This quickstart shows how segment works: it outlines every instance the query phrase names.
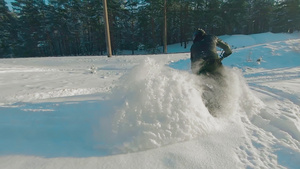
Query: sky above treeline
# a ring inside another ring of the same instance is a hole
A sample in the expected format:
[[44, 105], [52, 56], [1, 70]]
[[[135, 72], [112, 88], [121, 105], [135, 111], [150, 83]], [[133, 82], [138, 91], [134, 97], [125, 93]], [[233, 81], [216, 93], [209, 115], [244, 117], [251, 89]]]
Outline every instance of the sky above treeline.
[[10, 10], [12, 9], [11, 2], [14, 2], [14, 0], [5, 0]]

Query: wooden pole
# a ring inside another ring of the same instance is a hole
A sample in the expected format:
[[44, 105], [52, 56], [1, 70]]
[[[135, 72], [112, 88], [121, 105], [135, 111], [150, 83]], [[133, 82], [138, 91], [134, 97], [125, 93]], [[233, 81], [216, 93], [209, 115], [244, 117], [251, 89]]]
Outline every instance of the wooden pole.
[[108, 17], [107, 2], [106, 0], [103, 0], [103, 10], [104, 14], [105, 28], [106, 39], [107, 53], [108, 57], [111, 57], [112, 55], [111, 44], [110, 35], [109, 22]]
[[167, 0], [164, 0], [164, 53], [167, 53]]

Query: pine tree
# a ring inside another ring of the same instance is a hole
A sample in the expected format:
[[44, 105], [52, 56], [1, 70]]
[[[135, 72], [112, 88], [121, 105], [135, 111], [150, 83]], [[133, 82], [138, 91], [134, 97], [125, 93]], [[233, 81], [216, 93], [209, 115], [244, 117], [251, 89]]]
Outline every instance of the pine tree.
[[134, 51], [138, 49], [137, 35], [137, 31], [135, 31], [139, 28], [137, 26], [137, 22], [138, 2], [135, 0], [128, 0], [124, 5], [123, 21], [121, 32], [122, 32], [124, 41], [123, 41], [121, 45], [121, 49], [129, 50], [133, 51], [130, 53], [135, 54]]
[[253, 25], [253, 31], [252, 29], [251, 33], [257, 33], [266, 32], [270, 30], [270, 25], [271, 15], [274, 9], [273, 10], [274, 1], [272, 0], [255, 0], [257, 1], [253, 1], [252, 14], [251, 18]]
[[206, 1], [205, 16], [206, 23], [205, 26], [206, 30], [213, 34], [220, 35], [218, 34], [222, 34], [223, 31], [224, 33], [224, 29], [226, 25], [226, 23], [224, 27], [224, 22], [225, 22], [222, 16], [223, 14], [223, 10], [221, 10], [221, 2], [223, 1], [217, 0]]
[[86, 55], [99, 55], [99, 54], [104, 52], [105, 48], [105, 41], [103, 41], [105, 33], [104, 26], [102, 22], [100, 22], [100, 19], [103, 13], [101, 10], [101, 5], [99, 1], [100, 0], [91, 0], [82, 2], [83, 4], [82, 8], [83, 16], [82, 20], [83, 24], [83, 43], [85, 54]]
[[224, 11], [223, 15], [224, 23], [224, 28], [228, 34], [245, 33], [247, 29], [247, 23], [248, 25], [247, 18], [247, 6], [248, 4], [246, 0], [228, 0], [222, 4], [222, 10]]
[[285, 6], [286, 10], [287, 17], [286, 15], [287, 24], [287, 28], [288, 32], [293, 33], [294, 30], [300, 30], [300, 0], [287, 0], [281, 4], [283, 4]]
[[12, 57], [13, 55], [12, 50], [13, 50], [15, 34], [14, 27], [15, 20], [11, 13], [6, 5], [6, 3], [4, 0], [0, 0], [0, 58], [7, 57]]
[[137, 23], [140, 30], [139, 31], [138, 35], [139, 39], [138, 39], [145, 48], [146, 49], [151, 53], [159, 53], [163, 52], [158, 47], [163, 45], [163, 39], [164, 17], [164, 1], [162, 0], [145, 0], [145, 5], [141, 7], [140, 8], [138, 14], [138, 23]]
[[300, 30], [300, 0], [283, 0], [285, 1], [281, 1], [276, 4], [276, 9], [274, 10], [272, 23], [273, 31], [276, 32], [292, 32], [295, 30]]
[[[103, 19], [102, 3], [98, 0], [18, 0], [12, 3], [14, 12], [9, 11], [4, 0], [0, 0], [0, 57], [8, 57], [12, 56], [23, 57], [46, 56], [94, 55], [102, 54], [106, 51], [105, 35]], [[300, 0], [216, 0], [167, 0], [167, 44], [180, 43], [185, 47], [192, 36], [194, 29], [200, 27], [204, 29], [209, 33], [218, 35], [227, 34], [246, 33], [246, 34], [270, 31], [277, 32], [292, 32], [295, 30], [300, 30]], [[134, 55], [136, 49], [145, 49], [150, 53], [162, 53], [161, 47], [164, 43], [164, 0], [108, 0], [108, 8], [112, 47], [115, 55], [122, 50], [131, 50]]]
[[15, 53], [17, 56], [26, 57], [31, 57], [40, 56], [39, 48], [39, 43], [42, 38], [41, 36], [42, 32], [40, 28], [41, 28], [41, 19], [39, 14], [40, 10], [39, 12], [40, 3], [44, 2], [40, 0], [16, 0], [16, 1], [12, 3], [14, 9], [18, 18], [17, 26], [18, 32], [18, 44], [15, 48]]

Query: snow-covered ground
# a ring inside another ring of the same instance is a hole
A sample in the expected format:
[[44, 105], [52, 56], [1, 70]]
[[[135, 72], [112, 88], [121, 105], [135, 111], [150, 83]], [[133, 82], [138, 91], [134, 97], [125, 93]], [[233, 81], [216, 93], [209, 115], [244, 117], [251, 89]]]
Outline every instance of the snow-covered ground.
[[105, 168], [234, 168], [282, 168], [299, 169], [300, 163], [300, 33], [284, 34], [263, 33], [264, 34], [224, 36], [220, 37], [234, 47], [234, 53], [223, 61], [226, 68], [222, 79], [192, 75], [190, 69], [189, 53], [179, 53], [175, 54], [170, 52], [189, 52], [190, 43], [186, 50], [177, 45], [171, 45], [167, 48], [171, 54], [159, 55], [114, 56], [110, 58], [102, 56], [5, 59], [0, 59], [0, 169], [44, 168], [48, 169]]

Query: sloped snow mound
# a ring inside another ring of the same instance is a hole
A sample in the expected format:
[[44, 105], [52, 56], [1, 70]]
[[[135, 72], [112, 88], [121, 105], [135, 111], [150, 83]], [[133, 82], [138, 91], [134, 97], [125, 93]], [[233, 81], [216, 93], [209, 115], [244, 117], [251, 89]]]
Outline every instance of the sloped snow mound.
[[246, 84], [242, 79], [238, 71], [228, 70], [228, 73], [224, 74], [224, 80], [220, 86], [220, 81], [213, 78], [194, 75], [186, 71], [180, 71], [169, 67], [152, 59], [147, 58], [143, 63], [135, 68], [121, 79], [122, 86], [116, 87], [112, 92], [112, 108], [109, 109], [111, 116], [107, 119], [102, 119], [100, 128], [106, 137], [101, 139], [104, 145], [103, 147], [108, 147], [112, 153], [124, 153], [140, 151], [180, 142], [189, 140], [223, 128], [221, 119], [213, 117], [228, 117], [242, 110], [251, 113], [251, 108], [257, 101], [255, 97], [251, 95]]
[[135, 68], [121, 80], [123, 85], [113, 91], [113, 99], [114, 105], [112, 121], [112, 133], [107, 133], [112, 137], [107, 140], [115, 149], [117, 146], [117, 151], [126, 152], [131, 152], [144, 150], [183, 141], [189, 140], [198, 136], [209, 132], [218, 128], [218, 125], [207, 109], [202, 101], [201, 93], [201, 89], [194, 80], [195, 76], [188, 73], [175, 70], [156, 62], [155, 60], [148, 58], [143, 63]]

